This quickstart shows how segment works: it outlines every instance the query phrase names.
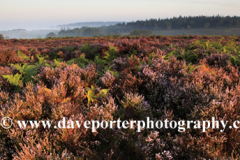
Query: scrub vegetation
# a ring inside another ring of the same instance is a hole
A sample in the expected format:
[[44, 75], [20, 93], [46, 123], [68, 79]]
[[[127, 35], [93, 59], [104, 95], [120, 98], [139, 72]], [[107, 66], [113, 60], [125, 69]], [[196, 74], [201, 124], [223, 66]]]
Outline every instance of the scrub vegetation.
[[73, 159], [117, 159], [121, 160], [142, 159], [156, 159], [160, 160], [175, 159], [240, 159], [240, 130], [227, 128], [222, 132], [218, 129], [207, 129], [205, 133], [200, 129], [188, 129], [184, 132], [178, 132], [178, 129], [144, 129], [140, 132], [136, 132], [136, 129], [104, 129], [100, 128], [94, 133], [89, 129], [82, 128], [59, 129], [44, 129], [43, 126], [33, 129], [29, 126], [24, 130], [18, 128], [16, 120], [62, 120], [63, 116], [68, 120], [78, 121], [93, 120], [138, 120], [144, 120], [148, 117], [154, 121], [167, 119], [172, 120], [211, 120], [213, 116], [218, 120], [228, 120], [231, 126], [235, 120], [239, 120], [240, 108], [240, 103], [239, 99], [240, 93], [239, 69], [240, 63], [240, 36], [193, 36], [120, 36], [61, 38], [31, 39], [19, 39], [0, 40], [0, 117], [11, 117], [15, 123], [8, 131], [0, 126], [0, 158], [21, 160], [26, 159], [59, 159], [64, 160], [68, 158]]

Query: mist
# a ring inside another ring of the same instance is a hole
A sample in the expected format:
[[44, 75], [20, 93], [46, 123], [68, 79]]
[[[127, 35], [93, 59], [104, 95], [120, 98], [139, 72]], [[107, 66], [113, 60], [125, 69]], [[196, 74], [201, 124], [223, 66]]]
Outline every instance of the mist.
[[221, 15], [205, 16], [202, 15], [198, 16], [182, 16], [163, 19], [153, 19], [139, 20], [130, 22], [112, 21], [106, 21], [108, 22], [100, 21], [84, 22], [70, 23], [64, 24], [64, 23], [51, 26], [47, 27], [46, 24], [39, 25], [33, 23], [24, 29], [26, 24], [20, 25], [16, 28], [8, 30], [4, 30], [0, 31], [0, 35], [1, 33], [5, 39], [18, 38], [23, 38], [27, 39], [32, 38], [59, 37], [81, 37], [104, 36], [121, 36], [128, 35], [139, 36], [146, 35], [144, 36], [157, 35], [221, 35], [240, 35], [240, 16], [219, 16]]
[[120, 22], [121, 21], [112, 21], [104, 22], [101, 21], [97, 22], [87, 22], [69, 23], [65, 23], [65, 24], [62, 22], [52, 24], [52, 27], [47, 25], [51, 25], [51, 23], [45, 23], [47, 24], [41, 23], [22, 23], [18, 24], [4, 23], [0, 26], [0, 34], [2, 34], [5, 39], [10, 39], [15, 38], [20, 39], [20, 38], [24, 39], [41, 38], [45, 38], [48, 33], [52, 33], [57, 34], [62, 30], [60, 29], [67, 29], [67, 30], [76, 28], [87, 27], [98, 27], [105, 26], [114, 25]]

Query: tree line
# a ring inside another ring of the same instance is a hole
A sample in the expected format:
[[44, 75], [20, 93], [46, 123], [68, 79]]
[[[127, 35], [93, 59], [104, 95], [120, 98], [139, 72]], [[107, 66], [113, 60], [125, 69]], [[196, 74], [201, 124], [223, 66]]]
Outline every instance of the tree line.
[[177, 29], [175, 30], [184, 29], [195, 29], [204, 28], [208, 29], [213, 28], [240, 28], [240, 17], [236, 16], [222, 16], [216, 15], [218, 16], [194, 16], [182, 17], [182, 16], [170, 18], [162, 19], [152, 19], [141, 21], [140, 20], [126, 23], [124, 22], [114, 25], [98, 27], [86, 27], [70, 29], [62, 29], [57, 35], [53, 32], [48, 34], [47, 37], [59, 37], [70, 36], [74, 37], [79, 36], [94, 36], [115, 35], [119, 35], [119, 36], [123, 33], [128, 33], [131, 35], [151, 35], [153, 30], [166, 30]]
[[135, 22], [121, 23], [116, 24], [116, 26], [126, 27], [126, 26], [131, 28], [131, 27], [135, 28], [136, 27], [139, 29], [146, 29], [144, 28], [153, 29], [181, 29], [200, 28], [213, 28], [236, 27], [240, 27], [240, 17], [238, 16], [231, 16], [233, 17], [227, 16], [222, 16], [216, 15], [218, 16], [194, 16], [182, 17], [182, 16], [170, 18], [162, 19], [151, 19], [143, 21], [139, 20]]

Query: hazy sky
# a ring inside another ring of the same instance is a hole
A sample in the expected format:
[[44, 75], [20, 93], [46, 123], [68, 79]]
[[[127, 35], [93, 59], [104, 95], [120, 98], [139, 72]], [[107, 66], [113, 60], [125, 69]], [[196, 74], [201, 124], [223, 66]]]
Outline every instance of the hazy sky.
[[240, 0], [0, 0], [0, 30], [3, 30], [21, 28], [32, 29], [47, 28], [61, 24], [91, 21], [128, 21], [143, 20], [153, 18], [179, 17], [179, 15], [186, 16], [206, 15], [209, 16], [215, 15], [228, 16], [226, 15], [235, 16], [233, 15], [240, 16]]

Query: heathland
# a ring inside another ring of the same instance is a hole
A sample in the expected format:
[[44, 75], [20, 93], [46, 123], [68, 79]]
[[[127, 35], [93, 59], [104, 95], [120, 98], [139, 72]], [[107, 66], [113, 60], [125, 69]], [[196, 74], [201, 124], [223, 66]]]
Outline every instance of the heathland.
[[[15, 122], [9, 130], [0, 128], [0, 158], [13, 159], [67, 159], [66, 157], [81, 159], [181, 159], [224, 159], [229, 158], [240, 159], [240, 130], [230, 128], [235, 120], [239, 120], [240, 108], [240, 78], [239, 74], [240, 58], [240, 36], [181, 36], [121, 36], [58, 38], [32, 39], [19, 39], [0, 40], [0, 117], [10, 117]], [[159, 129], [144, 129], [140, 132], [136, 132], [136, 129], [105, 129], [99, 128], [94, 134], [90, 129], [80, 128], [58, 129], [53, 128], [47, 129], [42, 126], [33, 129], [30, 125], [24, 129], [19, 129], [16, 120], [62, 120], [63, 116], [68, 120], [82, 121], [87, 120], [144, 120], [148, 117], [155, 121], [167, 119], [176, 121], [183, 120], [207, 120], [211, 121], [213, 116], [218, 120], [224, 120], [229, 122], [227, 127], [221, 132], [223, 128], [215, 129], [208, 128], [205, 133], [200, 129], [196, 129], [192, 126], [184, 132], [180, 132], [176, 129], [163, 128]]]

